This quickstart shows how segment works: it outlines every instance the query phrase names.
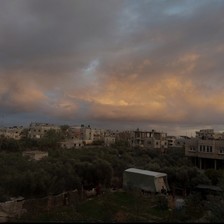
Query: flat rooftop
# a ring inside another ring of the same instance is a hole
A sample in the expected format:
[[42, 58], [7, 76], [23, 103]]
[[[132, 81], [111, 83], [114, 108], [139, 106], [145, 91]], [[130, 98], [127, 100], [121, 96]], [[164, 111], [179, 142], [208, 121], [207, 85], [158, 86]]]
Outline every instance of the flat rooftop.
[[150, 176], [159, 177], [163, 177], [168, 175], [166, 173], [162, 173], [153, 171], [146, 170], [134, 168], [128, 168], [130, 169], [126, 169], [125, 172], [128, 172], [141, 174]]

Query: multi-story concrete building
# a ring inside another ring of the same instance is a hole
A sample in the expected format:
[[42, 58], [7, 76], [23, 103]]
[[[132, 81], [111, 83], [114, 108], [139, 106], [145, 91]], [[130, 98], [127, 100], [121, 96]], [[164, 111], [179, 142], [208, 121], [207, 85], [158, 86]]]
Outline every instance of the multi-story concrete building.
[[68, 139], [81, 140], [85, 143], [83, 144], [91, 144], [95, 141], [103, 141], [104, 134], [104, 130], [102, 129], [94, 129], [89, 126], [91, 125], [86, 126], [82, 124], [81, 126], [73, 126], [69, 127], [68, 131], [68, 135], [67, 137]]
[[213, 130], [207, 131], [208, 129], [204, 130], [200, 130], [199, 132], [196, 132], [196, 137], [193, 137], [188, 140], [185, 145], [185, 155], [190, 158], [195, 165], [201, 169], [207, 169], [211, 168], [215, 169], [224, 168], [224, 138], [219, 137], [224, 133], [215, 133]]
[[66, 149], [79, 148], [83, 147], [84, 145], [83, 140], [73, 139], [68, 139], [70, 140], [66, 140], [60, 143], [62, 148]]
[[176, 136], [167, 136], [166, 138], [168, 146], [168, 148], [172, 147], [176, 147]]
[[125, 131], [116, 131], [115, 136], [115, 141], [118, 142], [125, 142], [130, 145], [130, 140], [132, 136], [133, 136], [132, 131], [127, 130]]
[[[86, 126], [82, 124], [81, 126], [70, 126], [67, 131], [67, 135], [66, 139], [67, 139], [65, 142], [68, 142], [66, 144], [70, 149], [71, 145], [77, 145], [75, 146], [78, 147], [80, 143], [75, 144], [77, 143], [76, 142], [70, 140], [77, 140], [78, 143], [79, 139], [85, 145], [89, 145], [94, 143], [95, 142], [104, 141], [105, 131], [104, 129], [98, 129], [90, 127], [90, 125]], [[63, 141], [63, 145], [64, 143]], [[74, 144], [72, 143], [74, 142]]]
[[132, 132], [131, 135], [130, 144], [134, 147], [138, 147], [149, 148], [160, 149], [162, 153], [163, 152], [168, 148], [168, 142], [166, 138], [167, 136], [167, 134], [162, 132], [158, 132], [154, 130], [150, 131], [140, 131], [138, 128], [137, 130]]
[[184, 148], [186, 143], [186, 141], [187, 143], [190, 138], [191, 140], [191, 138], [187, 136], [177, 136], [176, 139], [175, 143], [176, 147]]
[[32, 122], [29, 127], [28, 133], [28, 137], [32, 138], [33, 139], [38, 139], [42, 138], [47, 131], [52, 130], [59, 131], [61, 130], [59, 126], [53, 124], [45, 123], [34, 123]]
[[94, 142], [101, 141], [103, 142], [104, 141], [105, 131], [104, 129], [97, 129], [95, 128], [91, 131], [93, 131], [93, 140]]
[[196, 131], [196, 138], [203, 139], [214, 139], [214, 134], [215, 134], [213, 129], [203, 129], [199, 131]]
[[103, 137], [101, 139], [103, 143], [105, 146], [112, 146], [110, 145], [115, 144], [116, 138], [116, 134], [118, 133], [112, 130], [106, 129], [108, 130], [104, 130], [101, 136]]
[[15, 126], [11, 127], [5, 127], [0, 129], [0, 135], [1, 135], [7, 138], [11, 138], [17, 140], [21, 139], [22, 135], [23, 137], [23, 133], [24, 127], [22, 126]]
[[67, 138], [70, 139], [77, 139], [77, 140], [81, 139], [81, 126], [70, 126], [67, 131]]
[[80, 132], [80, 139], [84, 141], [84, 144], [92, 144], [93, 142], [94, 132], [90, 126], [91, 125], [85, 126], [86, 125], [81, 125]]

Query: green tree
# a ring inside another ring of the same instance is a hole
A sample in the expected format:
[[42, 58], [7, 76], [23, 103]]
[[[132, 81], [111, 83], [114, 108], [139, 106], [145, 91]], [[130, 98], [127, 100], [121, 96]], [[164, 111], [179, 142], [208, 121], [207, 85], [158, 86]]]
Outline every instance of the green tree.
[[[207, 201], [205, 205], [206, 205], [205, 207], [207, 210], [208, 215], [207, 216], [207, 220], [213, 223], [223, 223], [224, 221], [224, 216], [223, 218], [224, 210], [224, 179], [223, 170], [218, 170], [218, 176], [217, 173], [215, 174], [218, 179], [217, 187], [218, 186], [220, 187], [222, 191], [221, 192], [217, 192], [216, 195], [211, 195], [206, 198], [208, 199]], [[211, 175], [211, 173], [213, 172], [209, 171], [209, 175]], [[208, 173], [207, 174], [208, 176]]]
[[62, 135], [60, 131], [57, 131], [52, 129], [48, 131], [47, 131], [43, 137], [39, 140], [39, 144], [42, 149], [48, 148], [47, 149], [51, 148], [54, 149], [61, 147], [60, 146], [59, 142], [62, 140]]
[[223, 173], [219, 171], [221, 170], [210, 169], [206, 169], [208, 170], [205, 170], [205, 174], [211, 181], [212, 185], [217, 185], [219, 181], [220, 177], [221, 179], [222, 174]]
[[20, 146], [19, 141], [12, 138], [7, 138], [3, 136], [1, 136], [0, 139], [0, 150], [2, 150], [10, 152], [17, 152], [21, 150], [21, 144]]
[[100, 159], [99, 159], [95, 161], [93, 165], [95, 168], [95, 180], [96, 180], [95, 184], [100, 183], [107, 187], [110, 187], [113, 173], [113, 170], [110, 163], [104, 160]]

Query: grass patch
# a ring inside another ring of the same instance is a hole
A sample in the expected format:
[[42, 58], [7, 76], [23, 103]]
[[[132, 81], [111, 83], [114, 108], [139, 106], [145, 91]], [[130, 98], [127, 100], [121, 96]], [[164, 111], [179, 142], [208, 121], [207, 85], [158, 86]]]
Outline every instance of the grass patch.
[[153, 196], [145, 197], [137, 193], [125, 192], [114, 192], [112, 193], [108, 192], [104, 194], [87, 200], [79, 203], [79, 205], [72, 205], [68, 207], [62, 207], [54, 209], [48, 212], [43, 212], [36, 215], [26, 213], [28, 214], [23, 215], [20, 219], [16, 220], [18, 222], [85, 222], [150, 222], [163, 222], [167, 220], [168, 214], [168, 209], [162, 209], [157, 207], [153, 207], [156, 200], [154, 200]]

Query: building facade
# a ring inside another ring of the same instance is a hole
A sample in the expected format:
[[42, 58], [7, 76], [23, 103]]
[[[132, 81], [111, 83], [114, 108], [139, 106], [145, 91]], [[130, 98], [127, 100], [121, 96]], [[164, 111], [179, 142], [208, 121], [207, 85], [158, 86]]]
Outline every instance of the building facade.
[[83, 140], [73, 139], [69, 139], [71, 140], [67, 140], [60, 143], [61, 147], [65, 149], [80, 148], [84, 146]]
[[167, 136], [166, 139], [167, 139], [167, 143], [169, 148], [172, 147], [176, 147], [176, 136]]
[[11, 138], [17, 140], [21, 139], [23, 136], [24, 127], [22, 126], [15, 126], [11, 127], [5, 127], [0, 129], [0, 135], [1, 135], [7, 138]]
[[216, 133], [211, 129], [204, 129], [206, 130], [201, 130], [198, 132], [196, 132], [196, 137], [193, 137], [188, 140], [185, 145], [185, 155], [191, 159], [194, 164], [195, 165], [201, 169], [217, 169], [224, 168], [224, 138], [220, 137], [224, 134], [220, 133]]
[[160, 149], [162, 153], [163, 152], [168, 148], [168, 142], [166, 138], [167, 136], [167, 134], [162, 132], [158, 132], [154, 130], [150, 131], [140, 131], [138, 128], [137, 130], [132, 132], [130, 142], [131, 146], [136, 147], [149, 148]]
[[34, 123], [32, 122], [29, 127], [28, 133], [28, 137], [32, 139], [39, 139], [43, 137], [47, 131], [52, 130], [59, 131], [61, 130], [59, 126], [53, 124], [45, 123]]

